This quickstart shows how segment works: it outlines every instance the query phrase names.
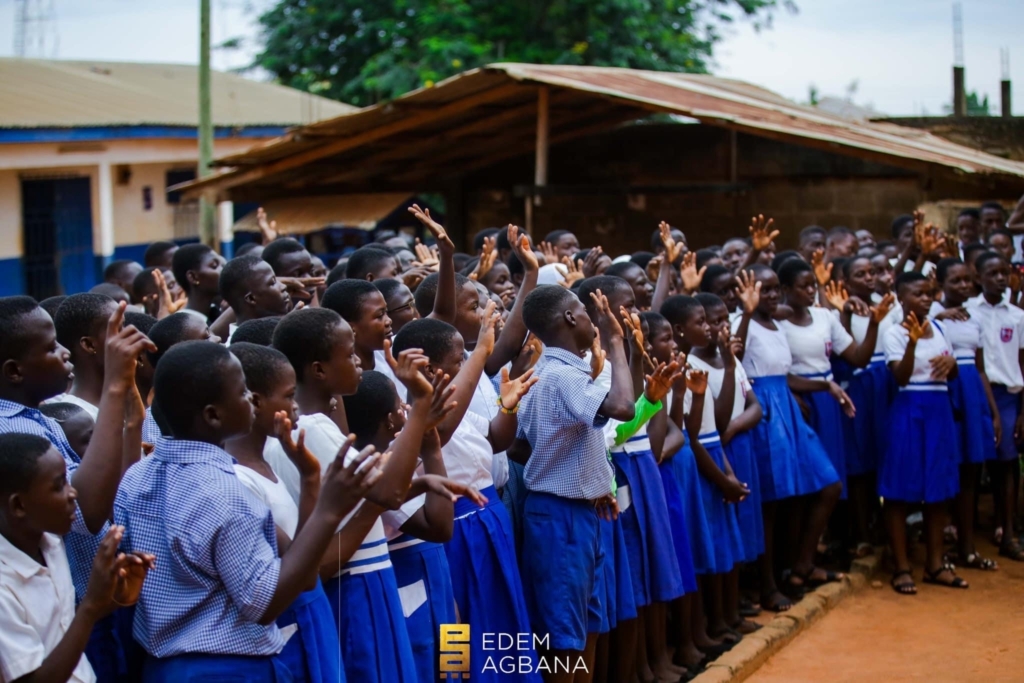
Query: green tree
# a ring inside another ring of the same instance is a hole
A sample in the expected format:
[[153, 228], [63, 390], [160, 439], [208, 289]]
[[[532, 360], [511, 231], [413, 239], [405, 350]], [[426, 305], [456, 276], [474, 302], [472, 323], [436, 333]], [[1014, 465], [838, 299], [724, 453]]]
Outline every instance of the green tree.
[[499, 61], [627, 67], [652, 70], [706, 72], [714, 46], [721, 38], [720, 27], [743, 15], [759, 28], [770, 24], [773, 12], [779, 8], [795, 9], [790, 0], [515, 0], [281, 0], [260, 17], [263, 47], [254, 64], [273, 73], [283, 84], [360, 105], [386, 100], [468, 69]]

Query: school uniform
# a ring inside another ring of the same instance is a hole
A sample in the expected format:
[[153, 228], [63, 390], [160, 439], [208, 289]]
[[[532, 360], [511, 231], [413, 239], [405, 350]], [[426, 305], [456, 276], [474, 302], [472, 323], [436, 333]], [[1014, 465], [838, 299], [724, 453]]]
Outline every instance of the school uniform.
[[[959, 492], [959, 469], [960, 455], [947, 382], [933, 379], [930, 359], [942, 355], [952, 355], [953, 351], [944, 334], [942, 324], [932, 322], [932, 336], [918, 340], [915, 350], [913, 371], [909, 383], [899, 388], [890, 410], [889, 445], [880, 464], [878, 474], [878, 494], [886, 499], [910, 502], [936, 503], [952, 498]], [[905, 328], [893, 326], [885, 335], [886, 363], [900, 363], [909, 342], [909, 334]]]
[[742, 366], [753, 383], [753, 391], [761, 403], [764, 415], [754, 431], [753, 437], [763, 503], [814, 493], [838, 481], [839, 477], [816, 434], [804, 420], [794, 397], [789, 388], [786, 376], [792, 368], [792, 356], [785, 333], [782, 329], [771, 330], [752, 320], [749, 326]]
[[[345, 680], [340, 657], [340, 647], [329, 602], [318, 577], [315, 587], [300, 594], [288, 609], [277, 618], [276, 623], [283, 633], [291, 632], [280, 657], [290, 671], [295, 682], [337, 681], [341, 683]], [[272, 481], [254, 470], [236, 463], [234, 469], [239, 481], [271, 511], [275, 525], [290, 539], [294, 539], [299, 519], [298, 507], [281, 481]]]
[[1014, 434], [1014, 426], [1021, 408], [1021, 393], [1024, 388], [1024, 378], [1020, 369], [1019, 354], [1024, 345], [1024, 311], [1008, 303], [1006, 298], [994, 305], [988, 303], [982, 295], [966, 301], [965, 308], [980, 327], [986, 371], [1003, 426], [1002, 437], [997, 446], [997, 458], [1001, 461], [1010, 461], [1018, 458], [1018, 447]]
[[153, 444], [163, 435], [153, 415], [152, 406], [146, 407], [142, 428], [142, 441], [146, 443]]
[[[764, 533], [761, 506], [760, 480], [753, 443], [752, 431], [748, 430], [734, 435], [724, 449], [737, 479], [748, 486], [750, 493], [744, 500], [734, 504], [741, 535], [742, 553], [738, 560], [751, 563], [764, 552]], [[730, 420], [735, 420], [746, 408], [746, 397], [752, 390], [752, 386], [741, 364], [735, 366], [735, 390]], [[725, 376], [725, 368], [714, 368], [692, 355], [689, 360], [694, 367], [703, 366], [708, 373], [708, 391], [716, 402], [721, 394]]]
[[[357, 550], [336, 575], [323, 584], [333, 612], [341, 646], [341, 660], [348, 680], [371, 683], [410, 683], [416, 680], [415, 664], [398, 590], [397, 580], [389, 557], [383, 523], [378, 517]], [[328, 415], [317, 413], [300, 416], [293, 433], [296, 438], [299, 429], [305, 430], [305, 445], [320, 462], [324, 472], [332, 462], [346, 438]], [[299, 498], [299, 474], [284, 452], [277, 439], [268, 439], [263, 456], [297, 503]], [[366, 501], [361, 501], [352, 512], [341, 521], [339, 531], [346, 526]], [[358, 451], [350, 450], [346, 457], [346, 462], [357, 456]]]
[[[491, 474], [493, 450], [487, 437], [490, 421], [468, 410], [448, 442], [442, 446], [442, 454], [449, 479], [477, 488], [489, 500], [482, 509], [467, 497], [455, 501], [453, 536], [445, 545], [455, 601], [461, 621], [473, 625], [470, 644], [471, 661], [486, 661], [482, 633], [530, 633], [530, 621], [515, 553], [511, 519], [494, 486]], [[473, 671], [473, 678], [488, 681], [511, 680], [539, 680], [539, 675], [504, 674], [499, 671]], [[516, 656], [529, 658], [535, 665], [537, 654], [532, 648], [516, 652]]]
[[159, 558], [156, 568], [148, 574], [135, 610], [134, 637], [148, 654], [142, 679], [149, 682], [204, 680], [228, 671], [249, 681], [287, 681], [292, 678], [279, 656], [286, 642], [278, 626], [258, 624], [276, 592], [281, 568], [271, 510], [247, 490], [235, 474], [232, 457], [216, 445], [161, 437], [152, 455], [131, 466], [124, 476], [114, 504], [114, 522], [125, 526], [121, 550], [148, 552]]
[[529, 442], [533, 450], [524, 472], [528, 492], [524, 511], [523, 550], [521, 560], [523, 587], [534, 633], [549, 633], [550, 648], [583, 651], [587, 642], [589, 606], [601, 610], [597, 578], [603, 571], [602, 532], [595, 502], [611, 493], [614, 472], [608, 460], [603, 431], [607, 418], [597, 414], [608, 393], [592, 381], [588, 362], [567, 350], [547, 347], [534, 369], [539, 381], [520, 402], [518, 437]]
[[[740, 561], [744, 554], [740, 529], [735, 506], [724, 501], [721, 491], [708, 479], [700, 474], [698, 469], [695, 489], [687, 490], [684, 495], [697, 494], [705, 510], [710, 537], [694, 545], [693, 550], [695, 570], [698, 574], [719, 574], [728, 572]], [[698, 441], [720, 470], [725, 471], [725, 455], [715, 421], [715, 403], [712, 395], [707, 391], [704, 400], [698, 437]], [[707, 370], [708, 364], [692, 355], [687, 359], [693, 369]], [[690, 414], [693, 407], [693, 393], [687, 389], [684, 399], [684, 412]]]
[[[868, 367], [853, 370], [846, 390], [857, 411], [853, 419], [847, 418], [852, 437], [847, 446], [846, 477], [864, 475], [875, 472], [887, 446], [889, 409], [896, 392], [895, 383], [886, 365], [884, 349], [885, 336], [889, 329], [902, 324], [903, 312], [900, 304], [896, 304], [878, 325], [875, 348]], [[855, 342], [859, 344], [864, 342], [869, 324], [869, 317], [853, 315], [850, 321], [850, 332]]]
[[[976, 364], [977, 351], [981, 346], [981, 328], [974, 318], [965, 321], [947, 320], [939, 323], [952, 348], [958, 367], [958, 376], [948, 383], [958, 435], [962, 462], [977, 464], [996, 458], [996, 446], [992, 412], [979, 370]], [[932, 319], [946, 310], [940, 303], [934, 301], [929, 313]]]
[[[790, 373], [815, 380], [834, 381], [830, 360], [832, 355], [840, 355], [853, 344], [853, 338], [842, 326], [837, 315], [822, 308], [808, 308], [812, 323], [806, 326], [797, 325], [787, 320], [777, 323], [784, 332], [793, 358]], [[846, 498], [846, 471], [848, 430], [842, 407], [828, 391], [815, 391], [800, 394], [810, 409], [809, 422], [822, 444], [843, 486], [842, 498]]]
[[[4, 536], [0, 534], [0, 681], [13, 681], [36, 671], [47, 657], [58, 645], [70, 626], [75, 614], [75, 593], [64, 544], [59, 536], [43, 533], [40, 544], [45, 566], [17, 548]], [[69, 680], [72, 683], [93, 683], [98, 679], [84, 653], [76, 665]]]

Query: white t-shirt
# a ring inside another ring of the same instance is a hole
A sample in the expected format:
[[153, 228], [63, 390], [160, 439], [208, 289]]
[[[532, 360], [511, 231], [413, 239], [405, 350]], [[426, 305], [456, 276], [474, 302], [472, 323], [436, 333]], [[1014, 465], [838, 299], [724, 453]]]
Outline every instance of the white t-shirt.
[[[717, 426], [715, 420], [715, 405], [714, 398], [709, 387], [705, 394], [700, 428], [697, 436], [702, 437], [717, 432]], [[687, 390], [684, 395], [684, 414], [690, 415], [693, 403], [693, 392]]]
[[[955, 355], [959, 359], [969, 359], [973, 362], [977, 350], [981, 345], [981, 330], [977, 321], [972, 318], [966, 321], [950, 320], [943, 320], [938, 323], [951, 346]], [[947, 309], [938, 302], [933, 302], [928, 315], [933, 319]]]
[[[486, 373], [482, 373], [470, 403], [469, 411], [485, 419], [489, 422], [497, 416], [499, 409], [497, 403], [499, 394], [495, 389], [491, 380]], [[508, 461], [505, 451], [493, 454], [491, 472], [495, 487], [500, 488], [506, 484], [509, 478]]]
[[64, 393], [44, 401], [43, 404], [70, 403], [79, 406], [84, 410], [92, 417], [94, 421], [97, 419], [99, 410], [98, 406], [92, 404], [70, 393]]
[[[0, 534], [0, 681], [11, 681], [21, 678], [39, 668], [45, 659], [58, 645], [70, 626], [75, 614], [75, 593], [63, 541], [55, 534], [43, 533], [40, 548], [47, 566], [42, 566]], [[97, 678], [84, 653], [76, 665], [69, 680], [73, 683], [93, 683]]]
[[[876, 343], [873, 356], [884, 353], [884, 340], [889, 329], [894, 325], [899, 326], [903, 320], [903, 309], [898, 303], [894, 303], [893, 307], [883, 320], [879, 324], [876, 339]], [[859, 344], [863, 342], [866, 336], [870, 320], [868, 316], [852, 315], [850, 323], [852, 337]]]
[[387, 376], [394, 383], [398, 396], [402, 402], [407, 402], [407, 390], [405, 386], [395, 375], [387, 361], [383, 350], [374, 351], [375, 366], [373, 370], [381, 373]]
[[289, 538], [294, 538], [297, 529], [299, 513], [297, 504], [280, 478], [276, 482], [271, 480], [252, 469], [240, 464], [234, 464], [236, 474], [243, 485], [270, 509], [275, 523]]
[[966, 302], [965, 306], [972, 318], [979, 324], [984, 352], [986, 374], [991, 383], [1005, 385], [1011, 393], [1019, 393], [1024, 387], [1024, 382], [1019, 361], [1019, 350], [1024, 347], [1024, 311], [1008, 303], [1005, 299], [994, 306], [990, 304], [981, 296]]
[[[739, 416], [746, 409], [746, 397], [752, 389], [752, 385], [741, 364], [737, 364], [735, 368], [735, 387], [733, 405], [730, 420]], [[688, 357], [688, 363], [693, 367], [708, 372], [708, 389], [716, 401], [721, 396], [725, 375], [725, 369], [712, 367], [699, 358], [692, 355]]]
[[[908, 387], [936, 384], [936, 380], [932, 378], [932, 368], [930, 364], [931, 359], [941, 355], [952, 355], [953, 351], [951, 346], [943, 334], [939, 326], [933, 323], [931, 327], [933, 331], [932, 337], [920, 339], [916, 344], [914, 359], [914, 367]], [[901, 326], [894, 326], [886, 334], [885, 343], [886, 363], [901, 361], [909, 342], [909, 334], [906, 329]], [[940, 384], [945, 389], [945, 381]]]
[[829, 373], [831, 369], [830, 357], [833, 353], [840, 355], [853, 344], [853, 338], [842, 326], [837, 315], [822, 308], [810, 308], [811, 324], [804, 327], [784, 320], [777, 324], [785, 331], [793, 360], [791, 372], [801, 375], [816, 375]]
[[491, 473], [493, 450], [487, 438], [490, 426], [489, 421], [468, 410], [463, 419], [456, 428], [450, 440], [442, 448], [443, 459], [449, 478], [457, 482], [475, 487], [480, 490], [494, 485]]
[[[785, 375], [789, 373], [792, 365], [792, 357], [785, 331], [781, 329], [771, 330], [752, 320], [749, 324], [742, 365], [748, 377], [753, 378]], [[733, 333], [737, 331], [739, 323], [734, 326]]]

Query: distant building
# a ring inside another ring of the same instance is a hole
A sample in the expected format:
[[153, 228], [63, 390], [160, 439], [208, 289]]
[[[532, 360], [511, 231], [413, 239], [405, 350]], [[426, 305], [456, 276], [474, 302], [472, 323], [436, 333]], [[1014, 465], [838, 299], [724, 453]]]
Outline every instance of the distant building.
[[[0, 58], [0, 295], [27, 293], [40, 298], [64, 291], [84, 291], [96, 283], [103, 266], [114, 259], [128, 258], [141, 261], [145, 245], [155, 240], [194, 241], [198, 235], [197, 204], [165, 191], [170, 186], [195, 178], [197, 165], [198, 69], [191, 65], [79, 62]], [[222, 156], [240, 153], [284, 134], [287, 128], [345, 114], [356, 108], [331, 100], [273, 84], [252, 81], [231, 73], [212, 73], [212, 103], [216, 155]], [[224, 202], [218, 207], [223, 241], [230, 243], [233, 220], [253, 208]]]

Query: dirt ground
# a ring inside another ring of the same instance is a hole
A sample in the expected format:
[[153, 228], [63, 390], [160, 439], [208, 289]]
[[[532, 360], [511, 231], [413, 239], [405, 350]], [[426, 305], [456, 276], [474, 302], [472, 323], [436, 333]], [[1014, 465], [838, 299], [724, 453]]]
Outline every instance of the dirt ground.
[[[999, 571], [991, 572], [960, 570], [959, 574], [971, 583], [968, 590], [954, 590], [923, 583], [919, 552], [913, 574], [919, 590], [916, 596], [898, 596], [890, 587], [884, 570], [876, 578], [882, 581], [883, 588], [867, 588], [846, 600], [775, 655], [748, 679], [749, 683], [851, 682], [900, 681], [959, 682], [1024, 681], [1024, 564], [999, 557]], [[979, 540], [979, 550], [987, 557], [997, 559], [996, 548]]]

